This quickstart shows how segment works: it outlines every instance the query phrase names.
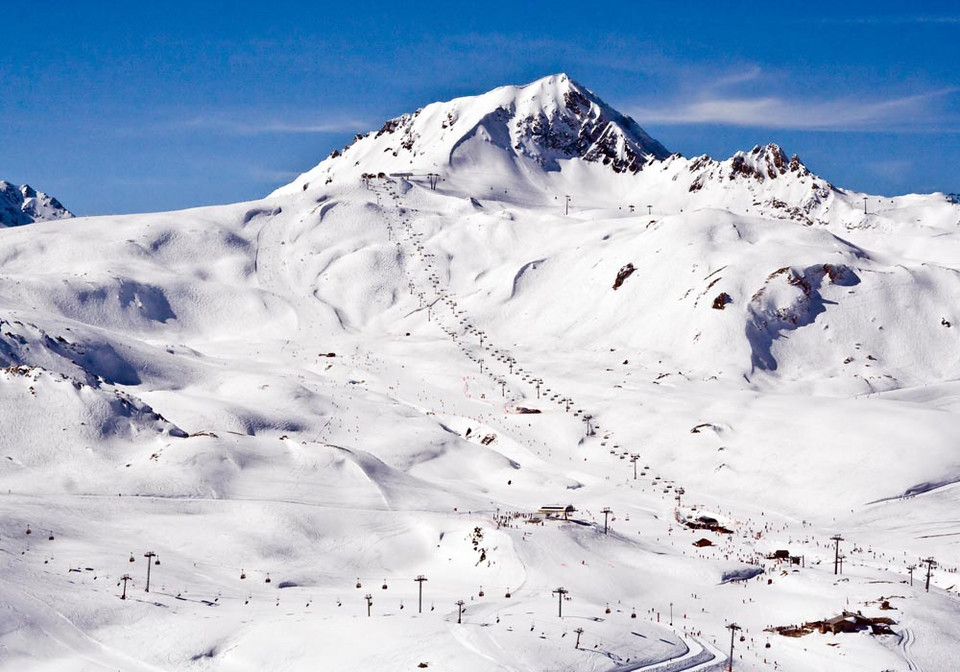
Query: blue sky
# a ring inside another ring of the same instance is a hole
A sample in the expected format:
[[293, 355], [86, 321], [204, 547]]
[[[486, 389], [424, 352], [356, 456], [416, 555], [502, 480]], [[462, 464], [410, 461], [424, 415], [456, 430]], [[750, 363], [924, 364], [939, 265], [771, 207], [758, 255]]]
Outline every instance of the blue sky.
[[637, 121], [672, 151], [721, 157], [773, 140], [839, 186], [881, 194], [960, 190], [960, 4], [953, 2], [624, 3], [620, 6], [578, 2], [292, 2], [48, 2], [36, 0], [3, 7], [0, 65], [0, 179], [32, 185], [55, 195], [78, 214], [137, 212], [255, 199], [307, 169], [358, 132], [379, 127], [383, 120], [433, 102], [564, 71]]

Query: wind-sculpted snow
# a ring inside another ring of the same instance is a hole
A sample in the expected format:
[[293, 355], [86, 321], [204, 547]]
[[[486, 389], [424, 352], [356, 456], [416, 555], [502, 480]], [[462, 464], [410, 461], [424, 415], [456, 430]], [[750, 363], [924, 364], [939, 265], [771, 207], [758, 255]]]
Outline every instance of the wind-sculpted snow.
[[801, 328], [814, 323], [818, 316], [827, 311], [827, 304], [834, 303], [825, 299], [820, 291], [824, 282], [845, 287], [858, 285], [860, 281], [854, 271], [843, 265], [822, 264], [798, 271], [792, 268], [785, 267], [773, 272], [767, 279], [764, 285], [750, 299], [750, 311], [752, 318], [747, 324], [747, 337], [753, 350], [752, 363], [755, 368], [774, 371], [778, 365], [771, 352], [773, 342], [782, 336], [784, 332]]

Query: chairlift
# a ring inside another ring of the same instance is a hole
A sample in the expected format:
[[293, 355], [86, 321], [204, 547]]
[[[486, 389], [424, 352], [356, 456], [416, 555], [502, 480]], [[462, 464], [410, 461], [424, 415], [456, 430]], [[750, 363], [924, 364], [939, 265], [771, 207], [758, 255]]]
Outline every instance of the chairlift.
[[505, 597], [509, 599], [512, 596], [509, 587], [506, 592]]
[[384, 590], [388, 589], [388, 586], [385, 579], [384, 580], [384, 584], [383, 582], [382, 589]]
[[636, 619], [637, 617], [637, 613], [636, 615], [635, 607], [632, 611], [631, 615], [631, 619]]
[[269, 583], [268, 584], [272, 582], [270, 577], [269, 572], [266, 576], [265, 581], [265, 583]]
[[154, 561], [154, 565], [156, 566], [160, 565], [160, 563], [159, 556], [156, 556]]
[[129, 562], [132, 563], [136, 562], [135, 561], [135, 558], [132, 552], [129, 558]]
[[48, 537], [48, 541], [53, 541], [55, 537], [54, 536], [52, 532], [53, 531], [51, 531]]
[[246, 579], [246, 575], [244, 570], [243, 569], [241, 570], [240, 579], [242, 580]]
[[356, 584], [356, 588], [358, 589], [362, 588], [362, 585], [360, 580], [359, 577]]
[[25, 534], [28, 535], [32, 534], [32, 531], [29, 525], [28, 525], [26, 529]]
[[480, 597], [484, 597], [485, 594], [481, 585], [478, 595]]
[[605, 614], [611, 614], [611, 610], [609, 605], [608, 603], [605, 609]]

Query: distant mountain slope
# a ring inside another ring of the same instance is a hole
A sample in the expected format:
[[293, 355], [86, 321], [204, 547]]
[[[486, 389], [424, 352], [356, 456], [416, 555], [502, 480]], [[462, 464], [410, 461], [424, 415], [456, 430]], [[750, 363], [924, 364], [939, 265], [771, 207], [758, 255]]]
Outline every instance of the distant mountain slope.
[[34, 222], [69, 218], [74, 216], [55, 198], [34, 189], [28, 185], [17, 186], [5, 181], [0, 181], [0, 228], [26, 225]]

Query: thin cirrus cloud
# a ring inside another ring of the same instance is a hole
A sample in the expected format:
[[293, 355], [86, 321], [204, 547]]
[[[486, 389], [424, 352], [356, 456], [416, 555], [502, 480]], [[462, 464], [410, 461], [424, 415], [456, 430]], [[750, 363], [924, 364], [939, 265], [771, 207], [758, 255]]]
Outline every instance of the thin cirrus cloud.
[[705, 124], [804, 130], [843, 131], [944, 131], [944, 125], [956, 121], [938, 112], [941, 102], [960, 91], [957, 87], [945, 88], [920, 94], [882, 100], [869, 101], [847, 98], [829, 100], [796, 100], [775, 96], [740, 96], [719, 94], [712, 86], [707, 94], [691, 102], [678, 101], [673, 104], [657, 107], [632, 107], [631, 114], [643, 123], [656, 123], [666, 125], [682, 125]]
[[328, 122], [304, 122], [271, 120], [255, 121], [218, 117], [195, 116], [178, 123], [172, 124], [183, 130], [193, 130], [216, 131], [226, 134], [235, 135], [296, 134], [316, 134], [341, 133], [366, 128], [366, 121], [354, 119], [347, 119]]

